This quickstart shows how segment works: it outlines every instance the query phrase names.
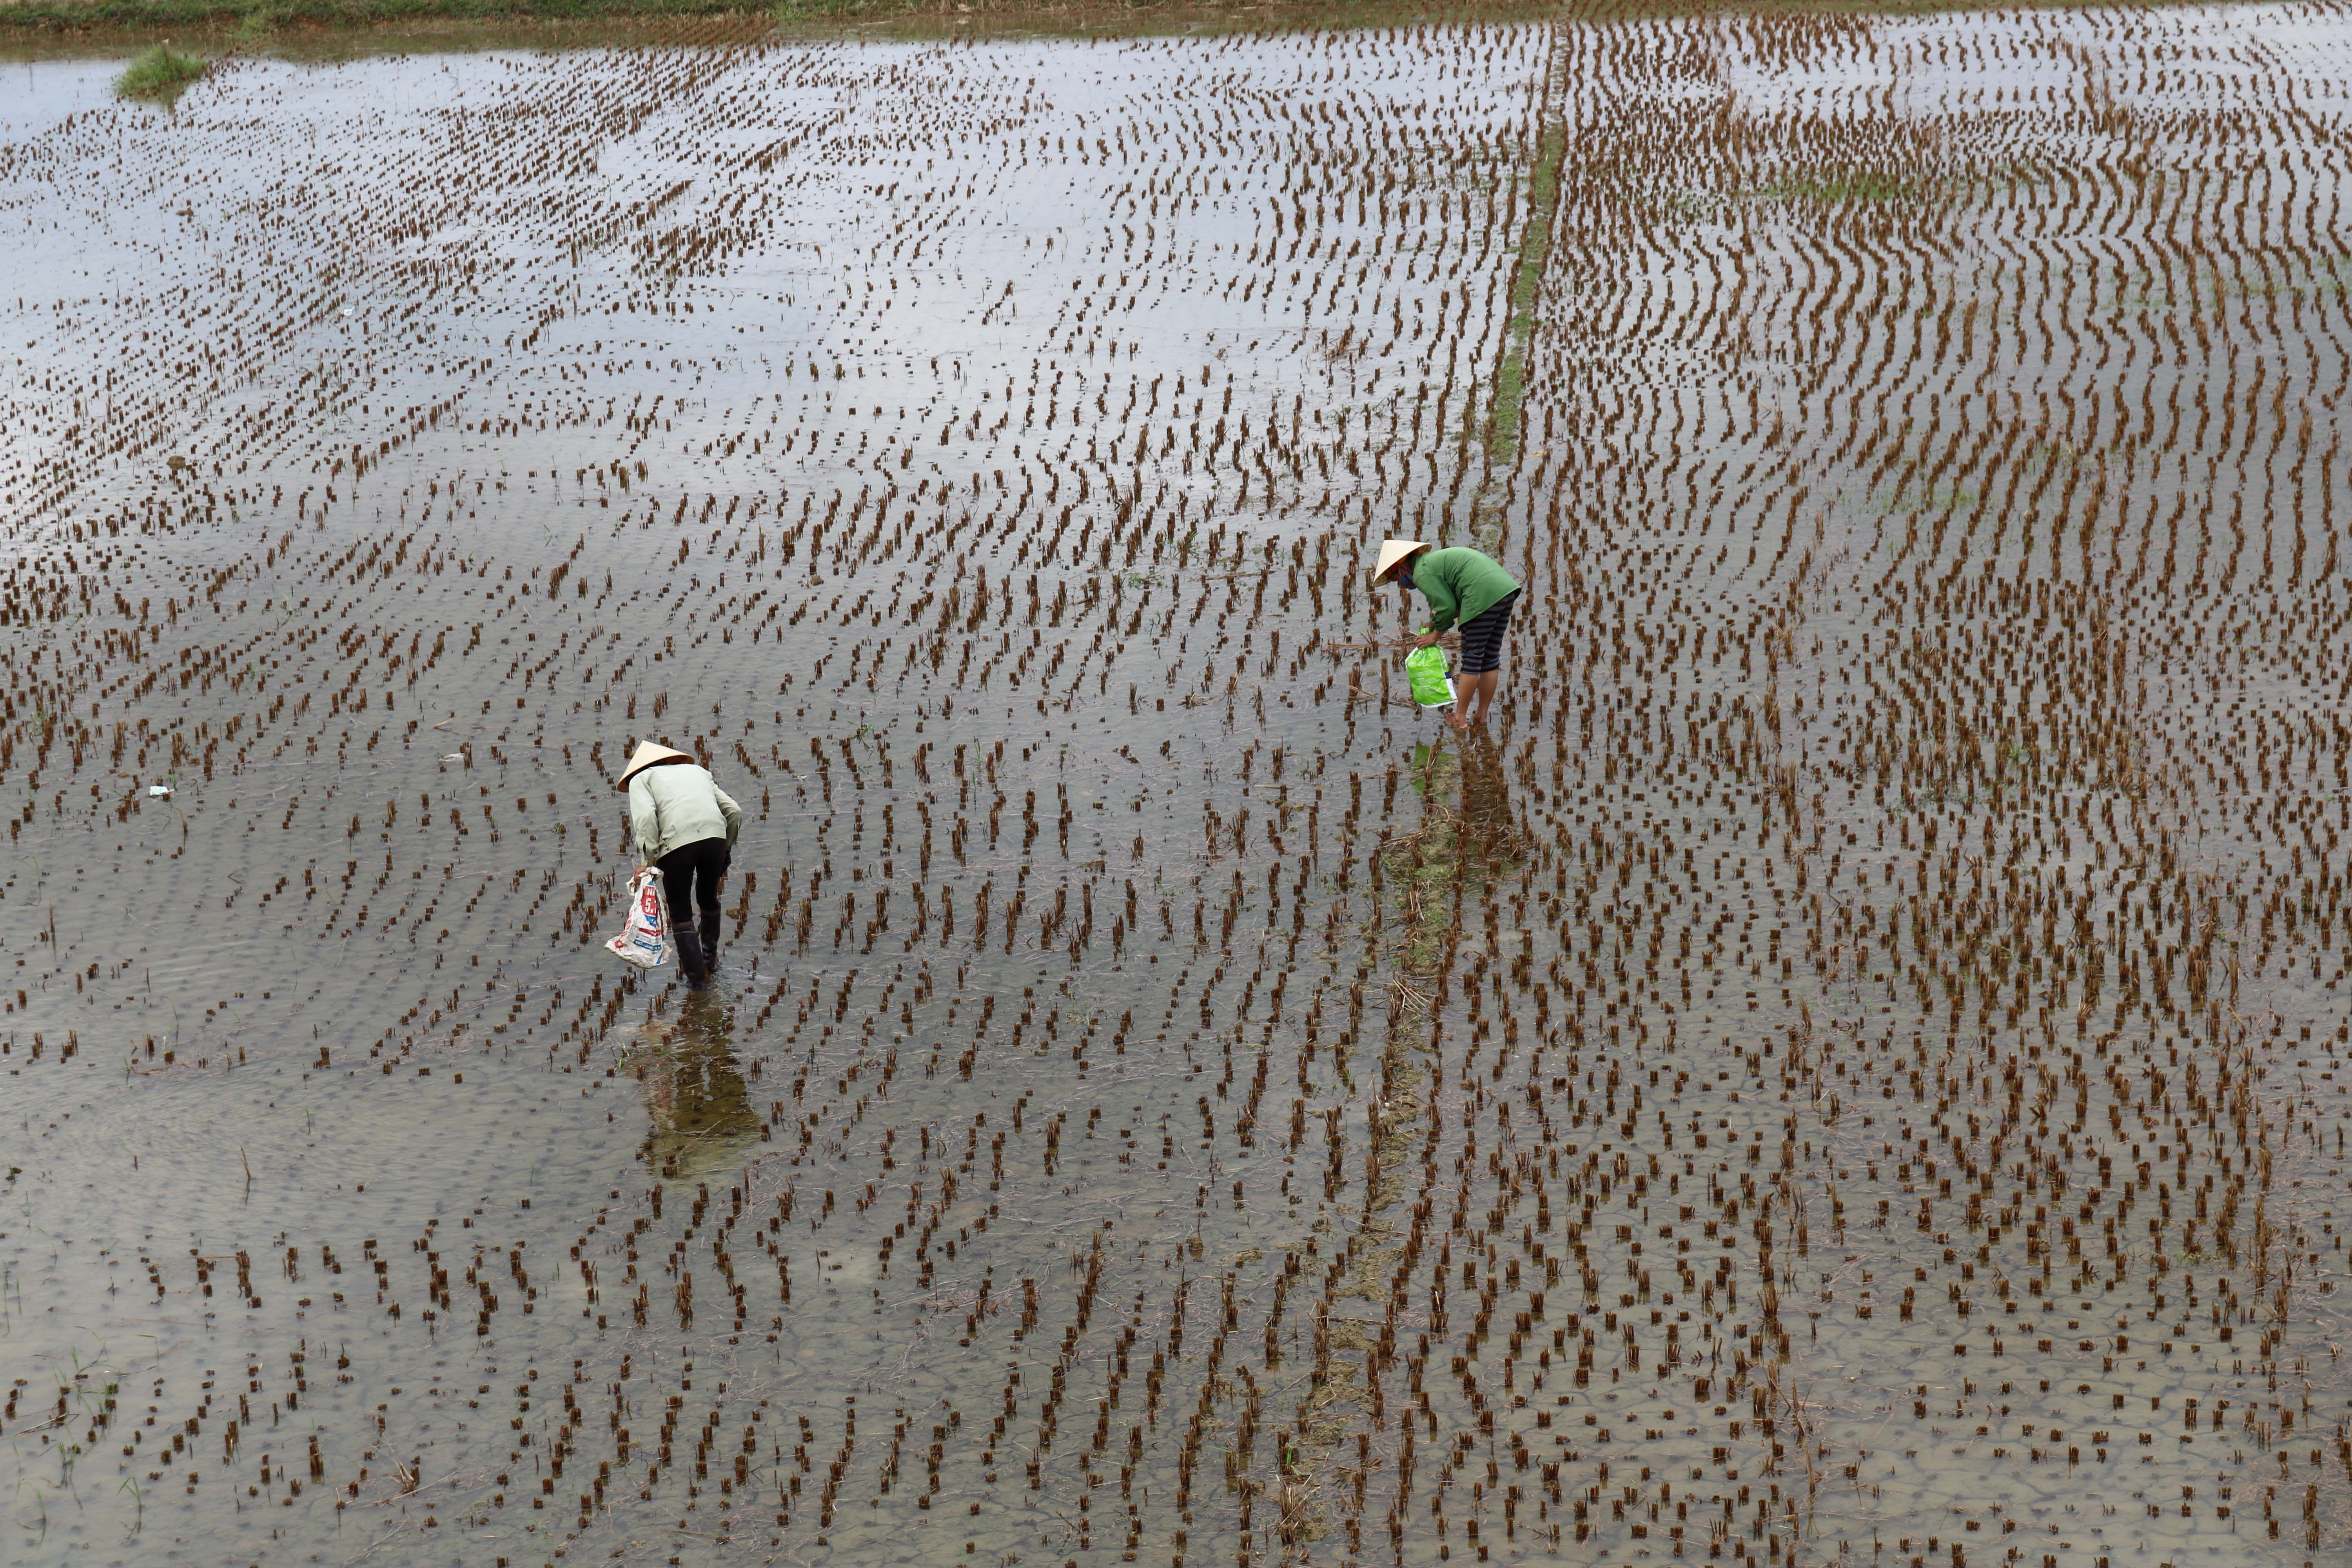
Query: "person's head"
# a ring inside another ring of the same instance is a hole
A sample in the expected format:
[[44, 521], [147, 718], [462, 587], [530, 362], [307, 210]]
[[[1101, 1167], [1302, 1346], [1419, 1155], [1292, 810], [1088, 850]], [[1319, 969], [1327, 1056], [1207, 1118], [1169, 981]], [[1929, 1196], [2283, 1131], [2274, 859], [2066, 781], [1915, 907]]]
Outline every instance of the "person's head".
[[695, 760], [688, 754], [654, 741], [647, 740], [639, 742], [616, 782], [616, 787], [625, 789], [634, 776], [654, 767], [677, 763], [692, 763]]
[[1420, 541], [1391, 539], [1383, 542], [1377, 557], [1371, 577], [1372, 585], [1377, 587], [1390, 581], [1398, 582], [1409, 594], [1413, 586], [1411, 563], [1418, 555], [1433, 547]]

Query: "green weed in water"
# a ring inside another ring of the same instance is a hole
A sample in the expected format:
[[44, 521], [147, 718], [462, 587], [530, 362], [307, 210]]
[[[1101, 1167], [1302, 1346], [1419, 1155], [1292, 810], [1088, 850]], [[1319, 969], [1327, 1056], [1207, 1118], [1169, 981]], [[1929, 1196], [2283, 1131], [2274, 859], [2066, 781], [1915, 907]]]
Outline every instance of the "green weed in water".
[[1880, 172], [1864, 170], [1816, 174], [1790, 174], [1759, 187], [1753, 194], [1765, 200], [1806, 200], [1824, 203], [1908, 201], [1927, 194], [1927, 186], [1919, 181]]
[[159, 99], [168, 102], [210, 68], [207, 60], [173, 51], [167, 41], [160, 43], [137, 58], [117, 80], [116, 89], [119, 96]]
[[1529, 206], [1512, 285], [1511, 308], [1503, 356], [1497, 370], [1495, 397], [1490, 411], [1486, 440], [1490, 464], [1501, 466], [1517, 458], [1520, 439], [1528, 360], [1535, 324], [1535, 310], [1542, 275], [1549, 258], [1552, 220], [1558, 205], [1560, 171], [1566, 149], [1565, 125], [1554, 124], [1544, 133], [1529, 184]]

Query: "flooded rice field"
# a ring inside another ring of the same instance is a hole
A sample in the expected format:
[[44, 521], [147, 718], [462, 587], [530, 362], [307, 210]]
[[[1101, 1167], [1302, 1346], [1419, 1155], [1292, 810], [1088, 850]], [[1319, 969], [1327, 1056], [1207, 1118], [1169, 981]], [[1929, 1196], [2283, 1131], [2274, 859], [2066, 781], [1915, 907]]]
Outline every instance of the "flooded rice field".
[[[5, 328], [0, 922], [0, 1410], [9, 1563], [1693, 1563], [1967, 1568], [2342, 1563], [2352, 1547], [2352, 1377], [2342, 1363], [2352, 787], [2346, 496], [2352, 10], [2300, 5], [1862, 16], [1569, 11], [1557, 20], [1117, 38], [799, 37], [715, 23], [666, 43], [298, 61], [230, 58], [169, 107], [116, 102], [113, 59], [16, 66], [0, 142]], [[692, 750], [746, 807], [717, 986], [697, 995], [604, 953], [634, 857], [614, 775], [640, 738]], [[1406, 602], [1365, 579], [1387, 536], [1478, 545], [1526, 584], [1495, 721], [1459, 739], [1406, 697]]]

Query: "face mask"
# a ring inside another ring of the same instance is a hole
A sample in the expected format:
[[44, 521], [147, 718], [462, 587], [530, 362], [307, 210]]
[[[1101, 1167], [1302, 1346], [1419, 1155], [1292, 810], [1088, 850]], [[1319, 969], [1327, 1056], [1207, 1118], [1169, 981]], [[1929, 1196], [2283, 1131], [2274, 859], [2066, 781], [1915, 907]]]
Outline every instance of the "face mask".
[[1399, 572], [1396, 581], [1409, 594], [1414, 591], [1416, 586], [1413, 575], [1410, 570]]

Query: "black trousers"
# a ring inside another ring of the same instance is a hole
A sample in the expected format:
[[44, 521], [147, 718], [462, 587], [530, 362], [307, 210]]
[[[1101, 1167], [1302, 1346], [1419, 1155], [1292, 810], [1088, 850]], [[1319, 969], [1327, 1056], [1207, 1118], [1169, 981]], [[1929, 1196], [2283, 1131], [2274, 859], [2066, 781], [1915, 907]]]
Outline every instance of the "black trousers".
[[656, 864], [661, 872], [673, 931], [682, 948], [696, 927], [697, 909], [703, 912], [702, 928], [715, 946], [719, 928], [720, 885], [730, 863], [730, 850], [724, 837], [712, 837], [680, 847], [659, 858]]
[[1458, 674], [1474, 676], [1499, 669], [1501, 645], [1513, 610], [1521, 594], [1516, 589], [1475, 617], [1460, 625], [1461, 646]]

